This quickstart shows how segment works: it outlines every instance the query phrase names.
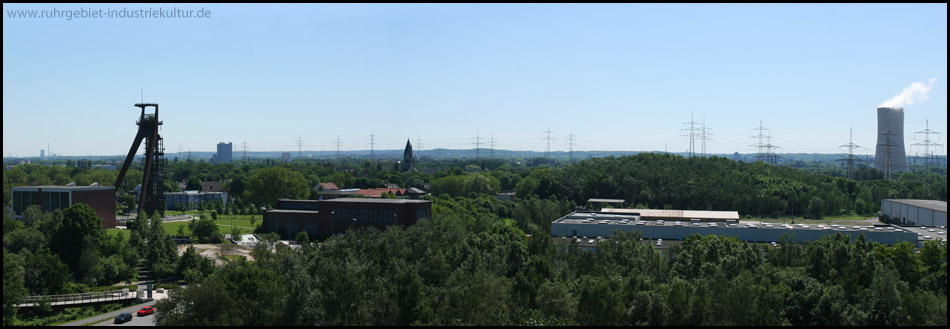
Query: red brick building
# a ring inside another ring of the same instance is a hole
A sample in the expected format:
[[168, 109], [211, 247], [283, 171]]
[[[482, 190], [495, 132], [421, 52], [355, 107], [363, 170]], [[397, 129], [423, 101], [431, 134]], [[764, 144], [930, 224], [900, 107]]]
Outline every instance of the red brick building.
[[431, 202], [426, 200], [389, 199], [347, 198], [327, 200], [296, 200], [284, 199], [278, 200], [276, 209], [265, 210], [262, 224], [266, 231], [278, 233], [283, 239], [292, 239], [302, 230], [306, 230], [310, 236], [327, 236], [344, 232], [350, 228], [375, 227], [382, 230], [391, 225], [411, 226], [415, 224], [420, 218], [431, 218]]
[[64, 209], [76, 203], [84, 203], [90, 206], [96, 213], [104, 228], [114, 228], [116, 224], [116, 191], [114, 186], [22, 186], [12, 188], [12, 205], [14, 212], [14, 218], [22, 218], [24, 209], [32, 205], [39, 205], [43, 211], [51, 212], [60, 209]]

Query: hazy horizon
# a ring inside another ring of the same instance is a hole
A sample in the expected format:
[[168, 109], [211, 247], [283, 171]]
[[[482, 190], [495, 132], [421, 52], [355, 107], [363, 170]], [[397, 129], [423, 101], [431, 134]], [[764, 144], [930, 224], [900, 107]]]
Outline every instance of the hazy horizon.
[[[664, 153], [687, 156], [687, 152], [683, 151], [678, 152], [657, 150], [575, 150], [574, 152], [580, 155], [591, 153]], [[215, 150], [188, 150], [181, 152], [165, 152], [165, 157], [169, 159], [191, 153], [196, 157], [201, 156], [216, 154]], [[298, 158], [298, 150], [261, 150], [259, 151], [248, 151], [248, 157], [260, 158], [262, 153], [290, 153], [293, 158]], [[69, 155], [55, 154], [54, 157], [69, 158], [98, 157], [108, 157], [125, 158], [127, 154], [103, 154]], [[414, 150], [416, 156], [425, 155], [435, 150], [444, 151], [476, 153], [475, 148], [463, 149], [437, 148], [436, 149]], [[355, 155], [366, 156], [372, 152], [368, 148], [358, 150], [340, 150], [341, 158]], [[333, 150], [310, 150], [304, 149], [300, 151], [305, 158], [308, 154], [320, 154], [322, 159], [326, 155], [333, 156], [337, 151]], [[794, 153], [774, 152], [778, 156], [796, 154], [830, 156], [837, 156], [846, 155], [848, 152], [828, 153], [812, 153], [798, 152]], [[536, 153], [542, 157], [546, 151], [494, 149], [495, 153], [510, 153], [525, 152]], [[374, 149], [377, 155], [390, 153], [397, 154], [392, 156], [402, 157], [403, 149]], [[567, 157], [570, 151], [564, 150], [551, 150], [552, 156]], [[234, 161], [239, 160], [243, 155], [243, 150], [234, 149], [231, 154]], [[20, 158], [24, 159], [39, 158], [39, 155], [28, 155], [11, 157], [3, 156], [4, 159]], [[706, 152], [705, 156], [720, 156], [731, 157], [735, 153], [712, 153]], [[868, 151], [863, 153], [855, 152], [855, 156], [861, 158], [868, 156], [874, 157], [873, 151]], [[482, 158], [491, 158], [490, 149], [481, 149]], [[737, 152], [742, 156], [752, 156], [759, 153], [753, 152]], [[143, 157], [144, 153], [136, 153], [136, 159]], [[505, 154], [496, 154], [495, 157], [505, 157]], [[693, 156], [699, 157], [703, 155], [698, 153]], [[47, 159], [52, 158], [48, 153]]]

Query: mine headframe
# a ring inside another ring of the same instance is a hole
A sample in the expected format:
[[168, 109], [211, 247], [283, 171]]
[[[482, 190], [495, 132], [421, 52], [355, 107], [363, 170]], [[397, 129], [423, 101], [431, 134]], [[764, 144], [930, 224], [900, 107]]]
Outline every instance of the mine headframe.
[[[138, 205], [140, 210], [144, 210], [149, 217], [158, 212], [160, 216], [164, 216], [165, 205], [163, 188], [164, 184], [164, 150], [162, 138], [158, 132], [162, 123], [159, 119], [159, 113], [158, 104], [148, 103], [134, 104], [141, 109], [140, 117], [136, 123], [139, 128], [128, 154], [118, 175], [115, 185], [118, 189], [121, 184], [131, 163], [143, 140], [145, 141], [145, 163], [140, 191], [138, 197]], [[146, 114], [145, 107], [154, 107], [154, 113]]]

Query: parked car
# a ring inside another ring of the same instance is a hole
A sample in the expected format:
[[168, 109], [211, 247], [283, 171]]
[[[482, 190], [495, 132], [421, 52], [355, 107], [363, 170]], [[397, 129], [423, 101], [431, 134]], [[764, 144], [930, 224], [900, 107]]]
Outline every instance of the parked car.
[[131, 321], [132, 319], [132, 314], [128, 313], [121, 313], [115, 318], [114, 322], [115, 324], [119, 324]]
[[154, 309], [153, 306], [145, 306], [141, 308], [137, 313], [138, 316], [142, 316], [149, 315], [154, 313]]

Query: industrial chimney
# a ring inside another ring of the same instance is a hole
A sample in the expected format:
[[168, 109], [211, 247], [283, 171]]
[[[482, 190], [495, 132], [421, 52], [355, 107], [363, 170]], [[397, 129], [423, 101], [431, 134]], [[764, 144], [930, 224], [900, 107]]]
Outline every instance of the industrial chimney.
[[887, 177], [890, 172], [904, 172], [908, 171], [908, 167], [905, 153], [903, 127], [903, 121], [904, 113], [902, 107], [878, 107], [878, 135], [877, 144], [874, 162], [874, 168], [884, 172]]

